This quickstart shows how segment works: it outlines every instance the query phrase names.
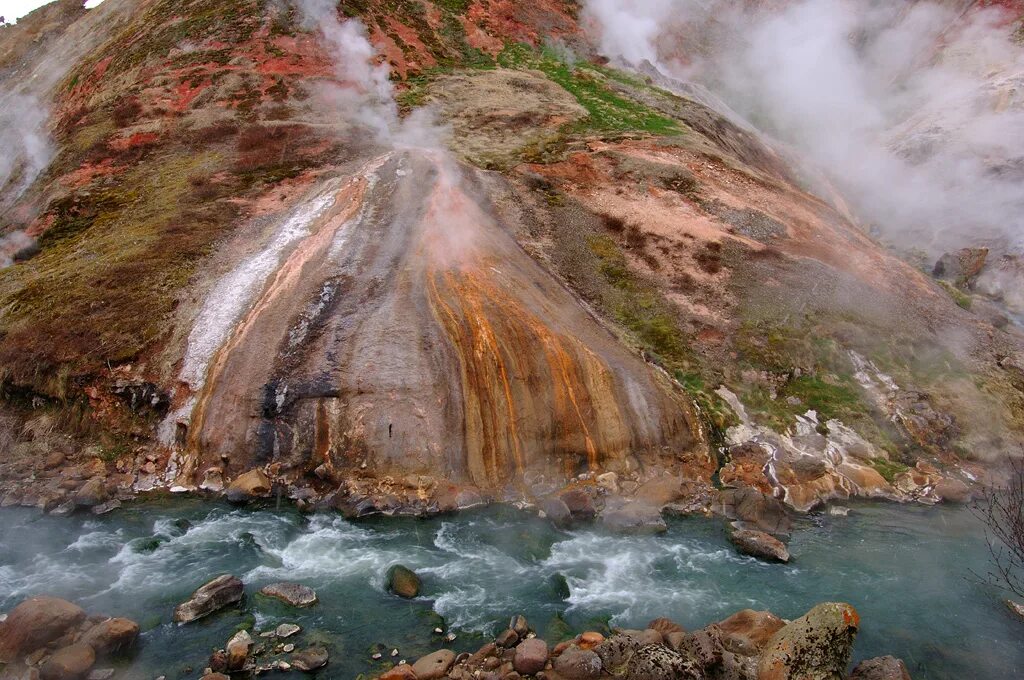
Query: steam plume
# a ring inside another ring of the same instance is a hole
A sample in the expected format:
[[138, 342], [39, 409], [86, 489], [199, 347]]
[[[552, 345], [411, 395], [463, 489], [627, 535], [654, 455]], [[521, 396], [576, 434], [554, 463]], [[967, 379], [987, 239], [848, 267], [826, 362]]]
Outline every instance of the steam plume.
[[1024, 52], [1012, 42], [1007, 16], [999, 9], [965, 11], [974, 3], [955, 0], [856, 2], [849, 0], [802, 0], [769, 9], [748, 3], [689, 0], [588, 0], [585, 13], [607, 56], [637, 67], [647, 60], [669, 76], [704, 83], [755, 126], [795, 146], [829, 176], [852, 199], [861, 217], [895, 244], [922, 249], [933, 255], [953, 247], [983, 244], [1010, 251], [1024, 248]]

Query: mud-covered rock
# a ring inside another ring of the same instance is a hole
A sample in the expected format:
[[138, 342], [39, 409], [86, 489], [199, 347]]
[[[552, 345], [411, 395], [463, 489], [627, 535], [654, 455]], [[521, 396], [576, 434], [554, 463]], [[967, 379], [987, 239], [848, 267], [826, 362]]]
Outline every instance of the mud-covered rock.
[[758, 680], [843, 680], [849, 662], [853, 644], [859, 625], [859, 616], [851, 605], [843, 603], [824, 603], [816, 606], [807, 613], [779, 630], [767, 643], [758, 666]]
[[196, 590], [188, 600], [178, 605], [174, 610], [173, 621], [180, 623], [187, 623], [209, 615], [223, 608], [240, 601], [244, 593], [244, 586], [241, 580], [232, 575], [222, 575], [205, 584]]

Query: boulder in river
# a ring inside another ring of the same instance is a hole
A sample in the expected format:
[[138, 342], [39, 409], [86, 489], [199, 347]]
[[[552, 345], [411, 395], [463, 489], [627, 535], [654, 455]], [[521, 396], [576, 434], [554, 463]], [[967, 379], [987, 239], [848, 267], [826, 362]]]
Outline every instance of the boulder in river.
[[227, 667], [227, 671], [239, 671], [244, 668], [249, 655], [249, 651], [253, 644], [253, 639], [247, 631], [243, 630], [237, 632], [228, 642], [225, 647]]
[[544, 514], [555, 526], [562, 527], [568, 526], [572, 520], [571, 513], [566, 503], [556, 496], [552, 496], [541, 501], [541, 509]]
[[94, 507], [103, 503], [106, 499], [106, 494], [102, 477], [93, 477], [84, 484], [74, 495], [73, 500], [76, 506], [81, 507]]
[[0, 625], [0, 662], [11, 662], [59, 638], [72, 628], [82, 622], [86, 616], [86, 612], [73, 603], [55, 597], [32, 597], [22, 602], [14, 608]]
[[79, 680], [85, 677], [94, 664], [96, 658], [94, 650], [88, 644], [76, 643], [57, 650], [40, 668], [39, 674], [40, 680]]
[[259, 592], [266, 596], [275, 598], [295, 607], [308, 607], [316, 604], [318, 600], [315, 591], [311, 588], [301, 584], [284, 582], [271, 584], [261, 588]]
[[751, 487], [743, 487], [736, 489], [721, 490], [712, 506], [713, 511], [730, 519], [771, 534], [788, 534], [791, 526], [789, 515], [781, 501]]
[[290, 623], [283, 623], [278, 625], [275, 631], [276, 636], [280, 638], [286, 638], [298, 633], [302, 628], [296, 624]]
[[323, 646], [315, 645], [295, 654], [291, 660], [291, 665], [300, 670], [306, 672], [311, 672], [323, 667], [328, 663], [329, 657], [327, 650]]
[[903, 661], [892, 656], [883, 656], [862, 661], [854, 668], [849, 680], [911, 680], [911, 677]]
[[187, 601], [180, 604], [174, 609], [173, 620], [179, 623], [187, 623], [199, 619], [235, 603], [240, 601], [244, 593], [244, 586], [241, 580], [232, 575], [226, 574], [214, 579], [197, 589]]
[[849, 663], [853, 642], [859, 627], [859, 615], [851, 605], [844, 603], [823, 603], [814, 607], [806, 614], [780, 629], [767, 643], [758, 665], [758, 680], [787, 680], [794, 677], [803, 680], [843, 680]]
[[766, 560], [787, 563], [790, 559], [790, 555], [785, 545], [779, 540], [764, 532], [753, 530], [740, 529], [733, 531], [730, 535], [730, 540], [740, 553]]
[[421, 581], [415, 572], [408, 568], [402, 565], [394, 565], [388, 570], [386, 579], [387, 583], [387, 589], [394, 594], [407, 599], [416, 597], [419, 593], [421, 585]]
[[413, 664], [413, 669], [418, 680], [437, 680], [444, 677], [455, 661], [456, 655], [454, 651], [446, 649], [442, 649], [422, 657]]
[[225, 494], [229, 502], [236, 503], [243, 503], [256, 498], [261, 498], [269, 496], [272, 490], [271, 481], [263, 471], [257, 468], [249, 471], [237, 477], [228, 487]]
[[135, 643], [140, 630], [139, 625], [134, 621], [124, 618], [110, 618], [97, 623], [85, 631], [80, 641], [90, 645], [98, 656], [118, 654], [131, 648]]

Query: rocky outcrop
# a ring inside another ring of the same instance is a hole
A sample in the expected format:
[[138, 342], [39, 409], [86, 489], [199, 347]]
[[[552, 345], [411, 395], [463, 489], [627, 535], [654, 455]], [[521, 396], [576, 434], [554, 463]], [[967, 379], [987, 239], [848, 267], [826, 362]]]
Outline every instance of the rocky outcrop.
[[[45, 680], [83, 680], [90, 672], [98, 659], [118, 655], [123, 655], [134, 647], [139, 631], [138, 624], [128, 619], [97, 616], [87, 617], [86, 612], [73, 603], [57, 598], [39, 596], [22, 601], [8, 614], [0, 620], [0, 666], [8, 664], [0, 674], [5, 678], [39, 678]], [[96, 670], [97, 677], [110, 677], [105, 671]]]
[[176, 606], [172, 617], [175, 622], [183, 624], [191, 622], [204, 617], [240, 601], [244, 594], [244, 586], [241, 580], [231, 575], [222, 575], [208, 582], [196, 590], [188, 600]]
[[793, 677], [807, 680], [843, 680], [850, 660], [853, 642], [860, 625], [859, 616], [851, 605], [840, 603], [825, 603], [816, 606], [806, 614], [790, 623], [775, 633], [765, 646], [758, 665], [758, 680], [788, 680]]
[[240, 475], [230, 483], [225, 493], [228, 500], [235, 503], [241, 503], [255, 499], [269, 496], [271, 492], [271, 481], [263, 471], [258, 469], [254, 469]]
[[740, 527], [754, 529], [773, 534], [789, 534], [791, 521], [784, 505], [777, 499], [751, 487], [741, 487], [736, 489], [722, 489], [717, 495], [712, 505], [713, 511], [729, 519], [737, 522]]

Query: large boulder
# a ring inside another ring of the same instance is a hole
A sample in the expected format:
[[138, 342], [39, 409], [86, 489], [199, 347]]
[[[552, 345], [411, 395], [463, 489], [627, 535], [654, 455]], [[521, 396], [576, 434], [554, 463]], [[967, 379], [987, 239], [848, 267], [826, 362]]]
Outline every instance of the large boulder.
[[851, 605], [844, 603], [824, 603], [816, 606], [807, 613], [779, 630], [767, 643], [758, 666], [758, 680], [844, 680], [849, 662], [853, 644], [859, 625], [859, 615]]
[[129, 650], [135, 643], [140, 630], [139, 625], [134, 621], [124, 618], [110, 618], [95, 624], [84, 633], [80, 641], [90, 645], [98, 656], [113, 655]]
[[589, 493], [581, 488], [574, 488], [561, 493], [560, 498], [568, 509], [573, 521], [583, 521], [592, 520], [597, 514], [593, 499]]
[[94, 664], [96, 658], [94, 650], [88, 644], [76, 643], [57, 650], [40, 668], [39, 676], [41, 680], [79, 680], [85, 677]]
[[903, 661], [891, 656], [883, 656], [862, 661], [854, 668], [849, 680], [911, 680], [911, 677]]
[[261, 588], [259, 592], [263, 595], [275, 598], [295, 607], [308, 607], [317, 603], [318, 599], [314, 590], [307, 586], [295, 583], [274, 583]]
[[453, 650], [442, 649], [421, 658], [412, 665], [418, 680], [437, 680], [445, 676], [454, 663], [456, 658], [456, 654]]
[[719, 492], [711, 508], [714, 512], [758, 530], [773, 534], [788, 534], [791, 526], [790, 518], [782, 502], [751, 487], [744, 487], [736, 489], [725, 489]]
[[386, 579], [387, 583], [387, 589], [394, 594], [404, 598], [413, 598], [418, 595], [421, 587], [421, 582], [417, 574], [412, 570], [402, 565], [394, 565], [388, 570]]
[[553, 667], [558, 676], [570, 680], [594, 680], [602, 675], [602, 661], [596, 652], [588, 649], [582, 649], [576, 646], [571, 646], [563, 651], [559, 656], [554, 659]]
[[775, 561], [785, 563], [789, 562], [790, 556], [785, 545], [779, 540], [764, 532], [753, 530], [738, 529], [730, 533], [730, 540], [740, 553], [769, 561]]
[[558, 527], [564, 527], [571, 524], [572, 518], [570, 510], [563, 500], [555, 496], [551, 496], [542, 500], [540, 505], [540, 509], [549, 520]]
[[735, 653], [748, 656], [752, 656], [758, 654], [775, 634], [786, 625], [782, 619], [767, 611], [758, 611], [747, 609], [738, 612], [716, 624], [723, 634], [723, 641], [726, 648]]
[[189, 600], [178, 605], [174, 610], [173, 621], [180, 623], [187, 623], [199, 619], [240, 601], [244, 593], [244, 586], [241, 580], [230, 574], [220, 576], [202, 586], [193, 593]]
[[227, 643], [225, 647], [226, 657], [226, 666], [228, 671], [234, 672], [242, 670], [244, 668], [249, 655], [249, 651], [253, 644], [253, 639], [247, 631], [243, 630], [237, 632]]
[[531, 638], [525, 640], [515, 648], [513, 663], [514, 670], [522, 675], [532, 675], [544, 669], [548, 658], [548, 647], [545, 641], [539, 638]]
[[81, 486], [75, 494], [73, 498], [74, 505], [81, 507], [93, 507], [98, 506], [103, 503], [106, 498], [106, 494], [103, 479], [99, 477], [94, 477]]
[[66, 632], [83, 621], [86, 616], [86, 612], [73, 603], [55, 597], [32, 597], [22, 602], [14, 608], [0, 625], [0, 662], [11, 662], [63, 636]]
[[633, 653], [626, 663], [621, 675], [624, 680], [704, 680], [705, 676], [703, 669], [698, 662], [666, 647], [658, 644], [643, 645]]
[[233, 503], [243, 503], [256, 498], [261, 498], [269, 496], [272, 490], [271, 481], [263, 471], [258, 469], [253, 469], [237, 477], [228, 487], [225, 493], [228, 500]]

